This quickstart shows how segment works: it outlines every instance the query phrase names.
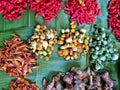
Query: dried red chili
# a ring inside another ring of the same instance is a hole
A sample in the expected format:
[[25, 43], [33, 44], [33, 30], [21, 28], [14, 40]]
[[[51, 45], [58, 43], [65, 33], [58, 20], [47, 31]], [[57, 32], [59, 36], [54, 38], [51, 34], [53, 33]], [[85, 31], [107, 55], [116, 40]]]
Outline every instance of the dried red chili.
[[100, 9], [99, 9], [97, 0], [66, 0], [66, 6], [64, 10], [66, 14], [70, 14], [71, 15], [70, 20], [72, 21], [76, 21], [78, 24], [79, 25], [84, 23], [91, 24], [95, 21], [96, 16], [99, 15], [100, 11]]
[[110, 0], [108, 7], [108, 14], [109, 12], [108, 19], [108, 27], [111, 28], [112, 28], [113, 32], [114, 33], [115, 33], [117, 39], [120, 40], [120, 0]]
[[27, 73], [31, 73], [32, 72], [32, 68], [35, 67], [36, 67], [37, 62], [37, 58], [32, 56], [32, 52], [30, 50], [29, 52], [28, 45], [26, 44], [22, 41], [21, 40], [19, 37], [14, 34], [13, 33], [13, 38], [10, 40], [6, 40], [4, 44], [5, 44], [4, 46], [0, 48], [0, 70], [5, 71], [9, 76], [13, 76], [17, 78], [25, 78]]
[[39, 14], [44, 17], [44, 21], [47, 22], [49, 22], [53, 17], [57, 17], [57, 14], [60, 9], [60, 8], [63, 3], [58, 0], [30, 0], [30, 11], [34, 11], [32, 10], [36, 11], [36, 13], [35, 17], [37, 17]]
[[16, 79], [18, 80], [11, 81], [10, 85], [9, 86], [9, 90], [40, 90], [36, 85], [35, 83], [31, 83], [26, 80], [22, 79]]
[[3, 18], [5, 18], [9, 20], [20, 19], [21, 17], [21, 13], [25, 12], [27, 7], [27, 3], [28, 5], [27, 1], [29, 0], [0, 0], [0, 13], [3, 13]]

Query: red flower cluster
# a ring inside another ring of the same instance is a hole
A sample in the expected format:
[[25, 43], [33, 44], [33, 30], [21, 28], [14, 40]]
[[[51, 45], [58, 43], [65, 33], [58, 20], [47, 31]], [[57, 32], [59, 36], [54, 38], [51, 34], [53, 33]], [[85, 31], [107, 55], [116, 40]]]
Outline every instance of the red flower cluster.
[[66, 2], [66, 6], [64, 10], [65, 12], [66, 13], [71, 15], [70, 20], [73, 21], [77, 21], [78, 25], [83, 23], [92, 24], [95, 20], [95, 18], [98, 14], [99, 16], [100, 10], [101, 9], [99, 9], [97, 0], [67, 0]]
[[21, 15], [21, 13], [25, 12], [27, 7], [27, 1], [25, 0], [0, 0], [0, 13], [3, 13], [3, 18], [5, 18], [9, 20], [20, 19]]
[[113, 32], [114, 33], [115, 33], [117, 39], [120, 40], [120, 0], [110, 0], [108, 7], [108, 14], [109, 12], [108, 19], [108, 24], [109, 28], [112, 28]]
[[59, 0], [30, 0], [30, 11], [31, 11], [35, 10], [36, 12], [35, 18], [36, 17], [39, 15], [39, 14], [43, 16], [44, 17], [44, 21], [47, 22], [49, 22], [53, 17], [57, 17], [57, 14], [60, 9], [60, 8], [63, 3], [64, 2], [60, 2]]

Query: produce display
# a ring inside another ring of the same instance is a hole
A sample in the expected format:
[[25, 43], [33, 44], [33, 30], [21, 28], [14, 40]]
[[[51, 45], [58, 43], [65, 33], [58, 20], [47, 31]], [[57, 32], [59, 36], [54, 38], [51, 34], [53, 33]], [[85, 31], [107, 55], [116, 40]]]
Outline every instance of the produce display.
[[9, 87], [9, 90], [40, 90], [34, 83], [30, 83], [26, 80], [22, 79], [17, 79], [19, 80], [15, 80], [11, 81], [11, 82], [8, 87]]
[[120, 90], [120, 67], [119, 69], [120, 63], [120, 0], [0, 0], [0, 82], [0, 90]]
[[89, 24], [93, 24], [96, 19], [96, 15], [97, 17], [100, 13], [100, 11], [97, 0], [66, 0], [66, 8], [65, 6], [64, 10], [66, 14], [70, 14], [71, 15], [70, 19], [71, 21], [75, 21], [79, 24], [78, 25], [85, 23]]
[[50, 22], [52, 18], [58, 17], [57, 16], [58, 12], [61, 8], [61, 6], [63, 3], [58, 0], [30, 0], [30, 11], [36, 11], [36, 13], [35, 17], [37, 17], [39, 14], [44, 17], [44, 21], [46, 22]]
[[90, 54], [91, 60], [90, 58], [91, 65], [95, 70], [99, 70], [104, 68], [104, 66], [108, 63], [114, 63], [118, 60], [119, 56], [118, 50], [114, 47], [114, 45], [115, 41], [112, 40], [112, 36], [111, 32], [107, 30], [104, 28], [100, 28], [99, 26], [95, 25], [94, 24], [94, 29], [92, 37], [93, 38], [93, 42], [89, 43], [90, 49]]
[[108, 14], [109, 12], [108, 17], [108, 24], [109, 28], [112, 28], [113, 32], [114, 33], [115, 33], [117, 39], [120, 40], [120, 7], [119, 3], [120, 5], [120, 0], [110, 0], [108, 7]]
[[54, 50], [54, 44], [55, 44], [57, 40], [56, 41], [57, 36], [56, 38], [57, 32], [56, 31], [52, 29], [48, 29], [46, 25], [37, 25], [35, 29], [34, 30], [34, 34], [35, 35], [31, 36], [30, 41], [30, 49], [32, 49], [33, 53], [36, 53], [34, 54], [44, 56], [44, 59], [48, 61], [49, 59], [49, 55], [51, 55], [53, 50]]
[[78, 59], [78, 55], [79, 53], [81, 57], [89, 51], [89, 45], [88, 45], [91, 40], [90, 39], [86, 34], [86, 30], [82, 28], [80, 30], [76, 30], [76, 25], [73, 21], [72, 23], [71, 21], [70, 26], [71, 24], [70, 29], [64, 29], [66, 30], [62, 29], [61, 32], [61, 36], [59, 37], [57, 42], [60, 46], [59, 50], [58, 51], [59, 56], [61, 56], [65, 58], [67, 60], [71, 60], [69, 59], [75, 60], [73, 59]]
[[0, 15], [2, 13], [3, 14], [3, 18], [10, 20], [19, 19], [21, 18], [21, 14], [26, 11], [28, 5], [28, 1], [26, 0], [0, 0]]
[[[106, 72], [103, 74], [96, 74], [89, 68], [85, 71], [78, 70], [77, 68], [73, 67], [72, 67], [70, 71], [71, 72], [66, 72], [66, 74], [64, 76], [60, 73], [53, 77], [51, 81], [49, 82], [47, 82], [45, 78], [42, 83], [43, 90], [112, 90], [113, 88], [114, 82], [110, 77], [108, 72]], [[64, 81], [63, 82], [63, 83], [60, 82]]]
[[34, 68], [38, 67], [37, 64], [37, 57], [33, 57], [32, 54], [32, 53], [33, 52], [29, 51], [28, 47], [29, 49], [28, 45], [23, 42], [17, 35], [13, 34], [13, 38], [10, 40], [6, 40], [3, 47], [0, 48], [0, 70], [5, 72], [10, 76], [12, 76], [18, 78], [22, 78], [26, 77], [27, 72], [28, 73], [32, 73], [32, 68]]

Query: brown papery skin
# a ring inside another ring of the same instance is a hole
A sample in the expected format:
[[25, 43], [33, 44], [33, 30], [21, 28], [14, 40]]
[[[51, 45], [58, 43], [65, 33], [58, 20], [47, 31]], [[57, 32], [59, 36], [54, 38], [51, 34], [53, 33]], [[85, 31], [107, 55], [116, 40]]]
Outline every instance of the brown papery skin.
[[[69, 72], [66, 72], [66, 74], [64, 76], [60, 73], [53, 77], [51, 81], [49, 82], [46, 81], [46, 79], [43, 79], [42, 86], [43, 84], [43, 90], [113, 90], [114, 81], [111, 79], [108, 72], [106, 72], [102, 74], [96, 74], [89, 68], [85, 71], [78, 70], [78, 69], [74, 67], [73, 66]], [[60, 82], [62, 81], [63, 83]]]

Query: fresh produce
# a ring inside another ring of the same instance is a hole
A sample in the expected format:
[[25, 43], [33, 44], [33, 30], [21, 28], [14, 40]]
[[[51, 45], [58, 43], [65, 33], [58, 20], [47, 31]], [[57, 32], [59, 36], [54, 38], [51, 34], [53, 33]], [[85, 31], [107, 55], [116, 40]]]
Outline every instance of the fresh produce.
[[3, 18], [10, 20], [19, 19], [21, 18], [21, 14], [26, 11], [27, 6], [28, 4], [28, 0], [0, 0], [0, 15], [2, 13], [3, 14]]
[[57, 32], [55, 30], [51, 29], [47, 29], [47, 26], [45, 25], [36, 25], [36, 27], [35, 27], [33, 36], [31, 36], [30, 41], [30, 49], [32, 49], [33, 53], [35, 53], [37, 55], [43, 56], [46, 61], [50, 60], [49, 59], [49, 57], [52, 53], [54, 49], [54, 45], [57, 41], [56, 37], [57, 39]]
[[96, 15], [97, 17], [100, 13], [100, 9], [99, 9], [97, 0], [66, 0], [66, 8], [65, 6], [64, 10], [66, 14], [70, 14], [71, 15], [70, 20], [72, 21], [76, 21], [78, 25], [85, 23], [89, 24], [93, 24], [96, 19]]
[[117, 61], [119, 57], [118, 51], [114, 46], [115, 41], [112, 40], [112, 35], [110, 31], [109, 31], [104, 28], [100, 27], [96, 25], [94, 25], [94, 29], [92, 33], [92, 36], [93, 40], [90, 44], [89, 42], [90, 50], [90, 61], [91, 65], [95, 70], [99, 70], [104, 68], [107, 63], [113, 63]]
[[61, 2], [58, 0], [30, 0], [30, 11], [36, 11], [36, 13], [35, 17], [36, 17], [40, 14], [42, 16], [43, 16], [45, 22], [50, 22], [52, 18], [56, 18], [59, 10], [61, 9], [61, 4], [62, 6], [63, 2]]
[[[49, 82], [46, 81], [46, 79], [43, 79], [43, 80], [42, 84], [43, 82], [42, 88], [43, 86], [43, 90], [113, 90], [114, 82], [110, 77], [108, 72], [106, 72], [102, 74], [96, 74], [89, 68], [85, 71], [81, 71], [77, 69], [74, 67], [72, 67], [70, 71], [71, 72], [66, 72], [65, 76], [64, 76], [60, 73], [53, 77], [51, 81]], [[62, 82], [64, 83], [61, 83]]]
[[111, 0], [109, 1], [108, 10], [108, 24], [109, 28], [112, 28], [113, 33], [115, 33], [117, 39], [120, 40], [120, 0]]
[[19, 79], [15, 80], [11, 81], [11, 82], [8, 87], [9, 87], [9, 90], [40, 90], [36, 85], [35, 83], [31, 83], [24, 79]]
[[37, 64], [37, 57], [33, 57], [32, 53], [29, 49], [28, 45], [23, 42], [17, 35], [13, 34], [13, 38], [10, 40], [6, 40], [3, 47], [0, 47], [0, 70], [5, 72], [10, 76], [12, 76], [16, 78], [25, 78], [27, 73], [32, 73], [32, 68], [36, 68], [38, 67]]
[[76, 25], [73, 21], [72, 23], [71, 21], [70, 26], [71, 24], [70, 29], [65, 29], [67, 30], [62, 29], [61, 32], [61, 34], [57, 41], [58, 45], [59, 43], [59, 48], [58, 52], [59, 56], [61, 56], [65, 58], [67, 60], [74, 59], [78, 59], [78, 54], [82, 55], [80, 56], [82, 57], [85, 53], [89, 51], [89, 43], [92, 39], [89, 38], [86, 34], [86, 30], [82, 28], [80, 30], [76, 30]]

